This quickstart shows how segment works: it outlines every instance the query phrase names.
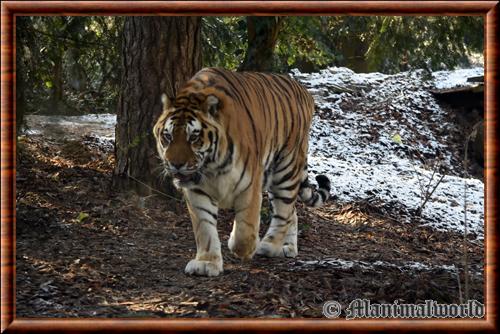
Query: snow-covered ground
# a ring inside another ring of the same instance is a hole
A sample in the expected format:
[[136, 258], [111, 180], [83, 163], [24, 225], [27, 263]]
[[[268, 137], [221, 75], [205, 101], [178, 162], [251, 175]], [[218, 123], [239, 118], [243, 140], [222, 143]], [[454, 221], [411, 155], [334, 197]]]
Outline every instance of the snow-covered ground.
[[52, 115], [50, 116], [42, 115], [26, 115], [25, 119], [26, 125], [25, 133], [29, 135], [43, 135], [54, 138], [58, 138], [58, 136], [64, 136], [65, 139], [76, 140], [84, 136], [91, 136], [106, 141], [114, 141], [115, 135], [116, 115], [112, 114], [90, 114], [86, 115], [74, 116]]
[[[455, 130], [453, 124], [446, 120], [446, 113], [436, 102], [429, 90], [433, 88], [449, 88], [467, 84], [467, 77], [482, 75], [483, 68], [437, 72], [426, 81], [423, 71], [404, 72], [394, 75], [387, 75], [378, 73], [358, 74], [346, 68], [329, 68], [318, 73], [304, 74], [294, 70], [292, 75], [307, 87], [314, 96], [317, 107], [310, 134], [309, 163], [311, 182], [316, 174], [327, 174], [332, 182], [332, 192], [340, 203], [375, 198], [384, 203], [394, 203], [413, 212], [421, 205], [425, 189], [431, 190], [441, 177], [440, 171], [446, 174], [425, 206], [422, 215], [422, 221], [436, 229], [464, 232], [464, 189], [466, 185], [468, 231], [480, 239], [484, 238], [484, 184], [481, 180], [460, 177], [463, 173], [457, 163], [456, 153], [449, 147], [447, 134]], [[442, 167], [433, 177], [435, 162], [439, 162]], [[403, 215], [402, 220], [410, 220]]]
[[441, 71], [433, 72], [432, 77], [433, 75], [434, 84], [437, 89], [445, 89], [457, 87], [462, 86], [468, 86], [473, 85], [473, 83], [467, 82], [467, 78], [472, 77], [480, 76], [484, 75], [484, 69], [481, 67], [470, 69], [460, 69], [453, 71]]
[[[484, 239], [484, 185], [482, 181], [471, 178], [464, 178], [456, 153], [449, 145], [448, 135], [456, 130], [429, 90], [433, 88], [448, 88], [467, 84], [466, 78], [483, 74], [483, 68], [435, 72], [427, 81], [423, 71], [404, 72], [394, 75], [387, 75], [378, 73], [358, 74], [346, 68], [329, 68], [318, 73], [304, 74], [294, 70], [292, 75], [307, 87], [314, 96], [317, 107], [310, 134], [309, 165], [311, 182], [316, 174], [327, 174], [332, 182], [332, 193], [341, 204], [359, 200], [373, 199], [409, 210], [415, 210], [421, 205], [422, 197], [421, 187], [431, 190], [442, 174], [436, 173], [428, 186], [434, 169], [431, 162], [440, 161], [445, 176], [422, 211], [422, 221], [436, 229], [464, 232], [464, 189], [467, 185], [467, 220], [468, 230], [479, 239]], [[66, 139], [74, 139], [88, 135], [108, 143], [114, 139], [115, 115], [102, 114], [79, 116], [44, 116], [30, 115], [26, 116], [28, 133], [54, 136], [60, 133]], [[407, 216], [401, 216], [402, 220], [409, 220]]]
[[[430, 265], [419, 262], [409, 261], [397, 264], [385, 261], [379, 261], [371, 262], [355, 260], [347, 260], [335, 258], [326, 258], [319, 260], [313, 260], [305, 261], [299, 260], [295, 261], [294, 266], [291, 270], [309, 270], [315, 267], [323, 267], [334, 268], [349, 269], [354, 267], [358, 267], [364, 270], [371, 270], [376, 271], [380, 268], [386, 269], [387, 268], [396, 268], [401, 271], [408, 271], [412, 272], [419, 271], [425, 271], [440, 270], [449, 271], [455, 273], [459, 273], [459, 268], [455, 265]], [[470, 268], [470, 272], [477, 276], [482, 276], [483, 274], [482, 268], [475, 267]]]

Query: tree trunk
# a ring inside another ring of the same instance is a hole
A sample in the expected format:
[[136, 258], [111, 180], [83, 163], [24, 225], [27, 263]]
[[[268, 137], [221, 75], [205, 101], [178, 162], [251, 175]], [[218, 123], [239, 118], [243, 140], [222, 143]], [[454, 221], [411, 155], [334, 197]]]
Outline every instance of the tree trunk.
[[17, 144], [17, 139], [24, 124], [24, 117], [27, 105], [26, 100], [26, 74], [27, 70], [24, 64], [25, 55], [24, 42], [26, 37], [24, 34], [26, 30], [27, 22], [27, 17], [16, 17], [16, 33], [17, 37], [16, 44], [16, 75], [15, 79], [16, 85], [16, 142]]
[[248, 45], [244, 60], [238, 69], [240, 71], [258, 71], [269, 72], [273, 70], [274, 61], [273, 56], [278, 37], [278, 34], [283, 21], [281, 17], [262, 17], [248, 16], [247, 21]]
[[63, 104], [63, 81], [62, 77], [63, 73], [62, 72], [63, 62], [62, 55], [57, 55], [56, 59], [53, 59], [54, 63], [53, 72], [53, 78], [52, 82], [51, 95], [49, 109], [49, 113], [57, 114], [64, 113], [64, 108], [62, 108]]
[[173, 98], [180, 87], [201, 68], [200, 35], [201, 21], [200, 17], [127, 17], [124, 24], [122, 45], [123, 63], [122, 81], [117, 113], [116, 142], [115, 146], [116, 162], [114, 173], [114, 186], [128, 186], [144, 195], [151, 194], [151, 188], [155, 188], [163, 192], [172, 193], [173, 189], [170, 182], [159, 180], [159, 161], [152, 131], [155, 122], [162, 111], [161, 94], [166, 93], [168, 97]]

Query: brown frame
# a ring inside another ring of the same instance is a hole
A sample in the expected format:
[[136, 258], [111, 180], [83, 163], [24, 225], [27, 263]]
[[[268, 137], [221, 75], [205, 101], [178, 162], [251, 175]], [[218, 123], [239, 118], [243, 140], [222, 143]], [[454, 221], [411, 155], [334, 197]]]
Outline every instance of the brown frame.
[[[256, 330], [277, 331], [300, 330], [382, 330], [387, 329], [418, 330], [482, 331], [497, 332], [496, 274], [497, 270], [497, 214], [496, 207], [498, 142], [496, 137], [498, 76], [498, 1], [278, 1], [139, 1], [135, 2], [119, 1], [26, 1], [6, 1], [1, 3], [1, 224], [1, 331], [17, 332], [36, 331], [142, 331], [185, 331]], [[487, 314], [485, 320], [368, 320], [292, 319], [281, 320], [262, 319], [177, 319], [173, 320], [153, 319], [59, 319], [15, 318], [15, 120], [15, 15], [152, 15], [156, 15], [240, 15], [244, 14], [261, 15], [331, 15], [335, 14], [352, 15], [396, 14], [405, 15], [481, 15], [485, 17], [485, 122], [486, 126], [485, 165], [485, 204], [486, 288], [485, 301]]]

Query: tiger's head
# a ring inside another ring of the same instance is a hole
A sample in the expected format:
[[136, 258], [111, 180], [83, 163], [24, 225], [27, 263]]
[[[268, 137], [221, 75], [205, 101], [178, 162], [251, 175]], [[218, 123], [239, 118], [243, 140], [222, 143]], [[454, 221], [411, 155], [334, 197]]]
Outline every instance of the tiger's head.
[[178, 99], [172, 104], [166, 95], [162, 95], [163, 112], [154, 126], [153, 132], [156, 140], [158, 153], [163, 163], [164, 172], [173, 177], [175, 184], [180, 187], [186, 187], [197, 184], [201, 181], [206, 165], [216, 160], [219, 143], [223, 138], [223, 129], [217, 120], [217, 114], [220, 107], [220, 100], [214, 95], [193, 94], [186, 98]]

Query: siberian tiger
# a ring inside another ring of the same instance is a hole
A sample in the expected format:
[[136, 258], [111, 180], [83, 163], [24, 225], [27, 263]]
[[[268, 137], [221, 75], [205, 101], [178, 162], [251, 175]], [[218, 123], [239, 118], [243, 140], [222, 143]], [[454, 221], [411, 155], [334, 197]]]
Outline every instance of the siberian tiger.
[[[163, 111], [153, 129], [158, 151], [165, 172], [173, 178], [175, 185], [183, 191], [191, 218], [197, 247], [196, 257], [187, 264], [185, 273], [217, 277], [223, 270], [221, 247], [216, 227], [218, 208], [231, 208], [235, 210], [235, 219], [228, 243], [229, 248], [239, 259], [250, 259], [255, 253], [271, 257], [295, 257], [297, 253], [297, 216], [294, 203], [298, 197], [309, 206], [320, 206], [329, 198], [330, 182], [325, 175], [317, 175], [318, 189], [309, 184], [307, 166], [308, 135], [315, 102], [306, 89], [287, 76], [250, 72], [233, 72], [216, 68], [206, 68], [198, 72], [178, 93], [172, 101], [162, 95]], [[267, 191], [272, 205], [272, 220], [265, 236], [259, 242], [259, 232], [262, 191]]]

